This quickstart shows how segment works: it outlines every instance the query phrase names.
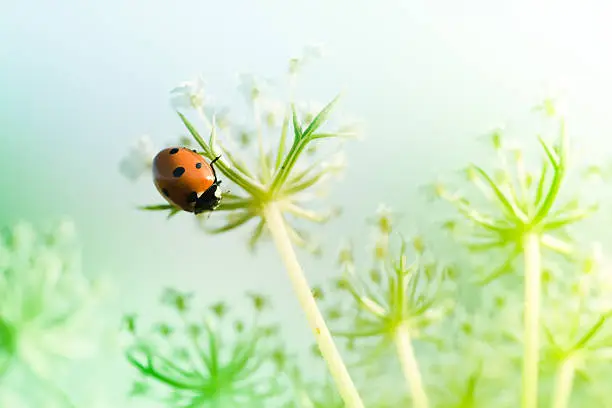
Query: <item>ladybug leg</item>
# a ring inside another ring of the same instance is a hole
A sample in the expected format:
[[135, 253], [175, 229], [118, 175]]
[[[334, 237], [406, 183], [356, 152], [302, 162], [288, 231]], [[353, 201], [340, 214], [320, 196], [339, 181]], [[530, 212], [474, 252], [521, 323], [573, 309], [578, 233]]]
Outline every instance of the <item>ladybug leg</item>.
[[203, 215], [199, 215], [204, 213], [204, 211], [200, 211], [195, 213], [196, 217], [201, 217], [206, 221], [208, 221], [210, 218], [212, 214], [212, 211], [208, 211]]
[[213, 174], [213, 175], [215, 179], [215, 184], [221, 184], [218, 181], [216, 173], [214, 166], [214, 163], [218, 161], [221, 157], [221, 154], [214, 159], [212, 160], [210, 164]]

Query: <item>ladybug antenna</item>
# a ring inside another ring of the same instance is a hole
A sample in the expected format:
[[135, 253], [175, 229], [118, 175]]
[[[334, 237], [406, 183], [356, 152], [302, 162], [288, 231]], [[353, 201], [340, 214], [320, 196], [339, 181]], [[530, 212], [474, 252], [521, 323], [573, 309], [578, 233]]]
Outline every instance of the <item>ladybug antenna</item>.
[[215, 179], [215, 184], [220, 184], [217, 179], [216, 170], [215, 172], [214, 163], [217, 162], [221, 157], [221, 155], [218, 156], [212, 160], [210, 164], [213, 174], [213, 175]]

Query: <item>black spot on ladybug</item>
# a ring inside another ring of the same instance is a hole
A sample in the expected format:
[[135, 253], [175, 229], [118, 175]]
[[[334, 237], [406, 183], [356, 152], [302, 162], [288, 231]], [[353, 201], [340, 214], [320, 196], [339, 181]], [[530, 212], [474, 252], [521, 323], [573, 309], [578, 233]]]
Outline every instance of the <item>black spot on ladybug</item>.
[[192, 149], [192, 152], [197, 153], [197, 150], [196, 149]]
[[193, 191], [187, 195], [187, 201], [188, 203], [192, 203], [196, 201], [197, 199], [197, 193], [194, 191]]
[[185, 168], [183, 167], [176, 167], [173, 172], [173, 176], [177, 178], [181, 177], [184, 173], [185, 172]]
[[178, 153], [179, 149], [177, 148], [172, 148], [169, 152], [169, 154], [173, 155], [174, 154]]
[[202, 167], [202, 163], [198, 162], [198, 164], [197, 162], [195, 166], [198, 170], [199, 169]]
[[169, 197], [169, 193], [167, 189], [163, 188], [165, 189], [162, 189], [162, 193], [167, 197]]

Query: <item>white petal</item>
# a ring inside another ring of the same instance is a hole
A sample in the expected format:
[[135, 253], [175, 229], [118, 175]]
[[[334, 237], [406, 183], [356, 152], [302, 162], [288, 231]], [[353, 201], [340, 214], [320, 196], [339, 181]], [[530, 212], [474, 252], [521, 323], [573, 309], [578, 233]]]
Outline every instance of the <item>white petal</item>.
[[182, 93], [172, 96], [170, 102], [172, 107], [176, 109], [188, 109], [192, 107], [191, 100], [191, 99], [187, 93]]
[[184, 81], [170, 91], [171, 97], [171, 105], [176, 109], [181, 109], [200, 108], [204, 105], [205, 83], [201, 75], [190, 81]]
[[149, 136], [145, 135], [137, 139], [130, 149], [130, 150], [127, 156], [123, 158], [119, 164], [119, 171], [127, 178], [133, 181], [137, 180], [146, 170], [150, 168], [155, 152], [153, 148], [153, 144]]

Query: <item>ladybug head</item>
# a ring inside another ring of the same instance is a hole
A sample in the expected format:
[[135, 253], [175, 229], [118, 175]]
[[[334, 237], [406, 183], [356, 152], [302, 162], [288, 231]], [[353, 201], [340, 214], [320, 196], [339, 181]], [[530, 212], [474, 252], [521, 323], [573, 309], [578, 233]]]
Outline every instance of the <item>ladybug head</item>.
[[218, 181], [213, 184], [203, 193], [197, 199], [195, 203], [194, 210], [194, 214], [199, 214], [203, 212], [211, 211], [215, 210], [218, 206], [222, 198], [222, 192], [220, 187], [221, 181]]

